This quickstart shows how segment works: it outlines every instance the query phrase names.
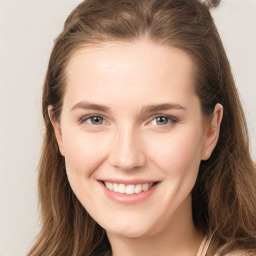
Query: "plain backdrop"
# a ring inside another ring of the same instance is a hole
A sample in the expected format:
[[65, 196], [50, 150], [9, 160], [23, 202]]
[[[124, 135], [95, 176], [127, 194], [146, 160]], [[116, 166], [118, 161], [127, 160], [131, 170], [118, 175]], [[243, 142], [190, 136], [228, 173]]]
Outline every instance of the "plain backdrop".
[[[37, 170], [43, 131], [43, 125], [41, 115], [41, 91], [48, 61], [54, 40], [60, 32], [67, 16], [80, 1], [76, 0], [0, 0], [0, 256], [20, 256], [25, 255], [31, 245], [33, 239], [37, 233], [40, 225], [37, 200]], [[256, 48], [256, 0], [223, 0], [221, 6], [216, 10], [211, 11], [214, 17], [228, 55], [244, 107], [251, 137], [251, 147], [253, 156], [256, 160]]]

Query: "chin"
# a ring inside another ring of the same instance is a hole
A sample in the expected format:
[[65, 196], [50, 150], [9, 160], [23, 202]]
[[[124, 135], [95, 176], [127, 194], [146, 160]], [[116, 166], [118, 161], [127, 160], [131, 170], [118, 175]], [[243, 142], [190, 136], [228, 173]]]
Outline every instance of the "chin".
[[121, 223], [123, 225], [109, 226], [108, 224], [106, 228], [107, 234], [111, 234], [113, 235], [131, 239], [136, 238], [140, 238], [148, 236], [151, 236], [160, 232], [159, 228], [157, 228], [157, 225], [142, 225], [146, 222], [143, 223], [143, 221], [142, 219], [139, 223], [134, 221], [135, 222], [131, 222], [129, 221]]
[[125, 230], [120, 228], [119, 230], [113, 230], [115, 229], [107, 230], [107, 234], [112, 234], [116, 236], [130, 239], [141, 238], [147, 236], [145, 235], [149, 235], [149, 232], [147, 230], [137, 229], [130, 228], [129, 230]]

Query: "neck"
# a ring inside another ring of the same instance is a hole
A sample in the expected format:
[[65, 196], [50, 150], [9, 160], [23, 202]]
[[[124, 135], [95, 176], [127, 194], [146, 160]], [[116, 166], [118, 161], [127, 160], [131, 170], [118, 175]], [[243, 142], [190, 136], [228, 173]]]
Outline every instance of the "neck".
[[201, 232], [197, 230], [193, 223], [192, 214], [187, 214], [184, 209], [180, 209], [175, 213], [167, 226], [162, 229], [155, 232], [150, 231], [145, 235], [138, 237], [127, 237], [107, 232], [109, 240], [111, 245], [112, 251], [112, 256], [117, 256], [121, 254], [123, 256], [135, 256], [144, 255], [151, 256], [155, 255], [162, 256], [170, 255], [181, 256], [195, 256], [198, 250], [203, 239], [203, 236]]

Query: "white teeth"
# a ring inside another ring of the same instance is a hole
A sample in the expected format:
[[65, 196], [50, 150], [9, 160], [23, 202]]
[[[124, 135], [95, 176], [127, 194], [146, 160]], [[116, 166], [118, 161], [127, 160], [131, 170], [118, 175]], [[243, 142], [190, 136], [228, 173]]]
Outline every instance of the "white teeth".
[[142, 190], [142, 186], [139, 184], [135, 186], [135, 193], [137, 194], [141, 192]]
[[109, 183], [108, 189], [112, 191], [113, 189], [113, 184], [111, 183]]
[[135, 185], [126, 185], [126, 194], [134, 194], [135, 189]]
[[132, 184], [127, 185], [123, 184], [112, 183], [108, 182], [104, 182], [105, 185], [108, 189], [117, 193], [132, 195], [132, 194], [136, 194], [147, 191], [148, 190], [152, 187], [153, 183], [147, 183], [134, 185]]
[[120, 193], [124, 194], [126, 191], [125, 185], [123, 184], [119, 184], [118, 191]]
[[114, 192], [118, 192], [119, 190], [119, 185], [115, 183], [113, 185], [113, 190]]
[[109, 188], [109, 184], [111, 183], [106, 182], [105, 185], [108, 189]]
[[147, 191], [149, 188], [149, 184], [147, 183], [142, 185], [142, 189], [143, 191]]

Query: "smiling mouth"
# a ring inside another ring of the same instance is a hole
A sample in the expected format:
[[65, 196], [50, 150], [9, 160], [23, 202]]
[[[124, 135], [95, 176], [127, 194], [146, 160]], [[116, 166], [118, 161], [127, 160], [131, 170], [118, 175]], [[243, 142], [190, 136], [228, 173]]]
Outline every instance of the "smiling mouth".
[[127, 184], [129, 185], [115, 183], [105, 182], [103, 180], [102, 184], [103, 183], [107, 189], [116, 193], [123, 194], [131, 195], [135, 194], [139, 194], [147, 191], [152, 187], [158, 183], [158, 182], [151, 183], [135, 184]]

